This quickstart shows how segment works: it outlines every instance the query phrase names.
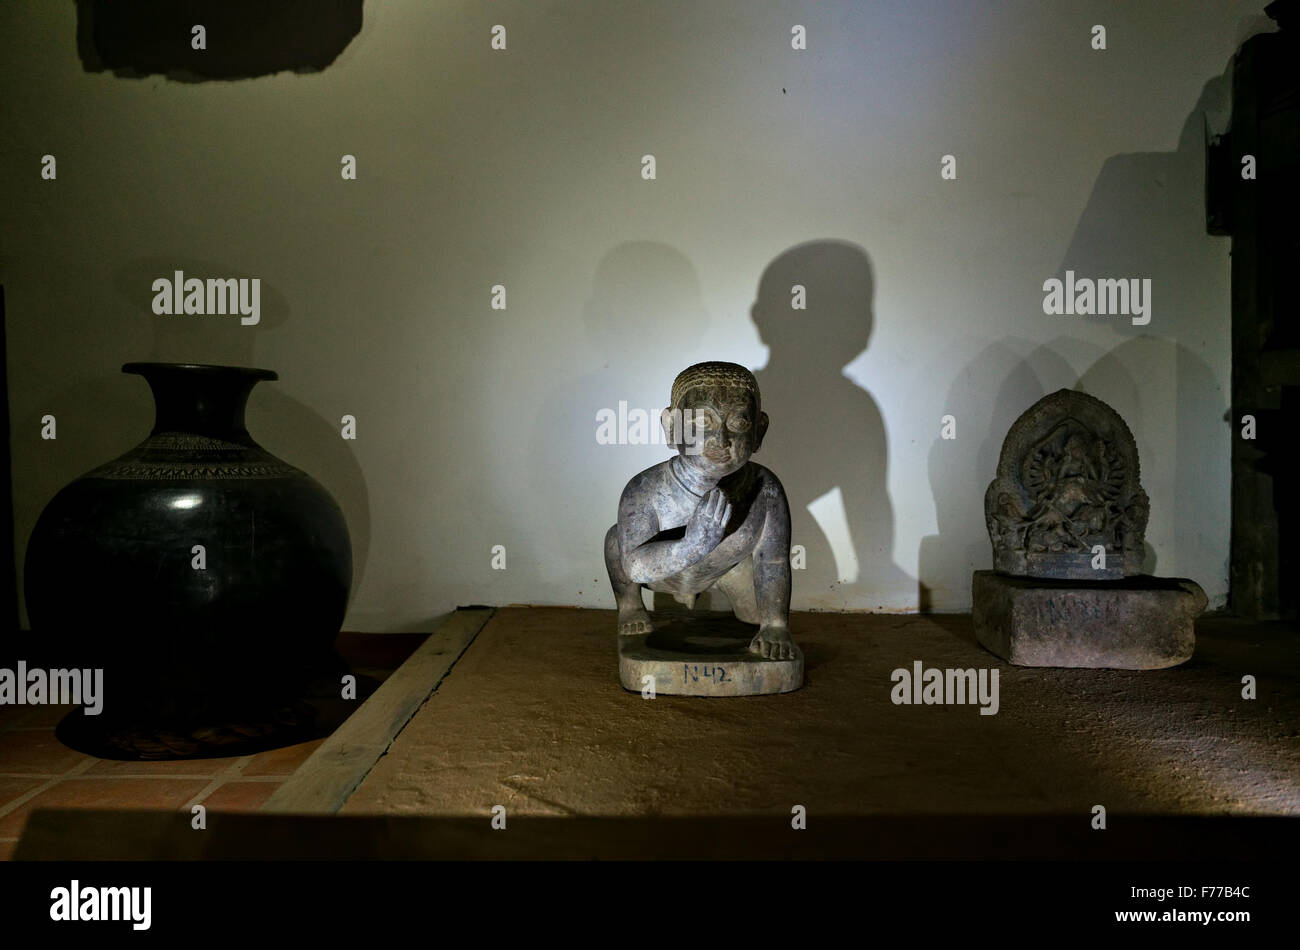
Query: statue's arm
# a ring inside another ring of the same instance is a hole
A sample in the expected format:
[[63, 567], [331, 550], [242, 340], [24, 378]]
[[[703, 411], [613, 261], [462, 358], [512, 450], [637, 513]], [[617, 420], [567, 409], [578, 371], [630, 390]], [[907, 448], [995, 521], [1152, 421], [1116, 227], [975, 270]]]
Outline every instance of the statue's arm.
[[618, 529], [624, 570], [629, 578], [639, 584], [650, 584], [682, 572], [702, 560], [714, 549], [721, 538], [732, 509], [721, 492], [713, 493], [698, 506], [682, 537], [654, 540], [660, 533], [660, 523], [653, 508], [633, 485], [629, 486], [620, 502]]
[[658, 519], [653, 511], [626, 511], [621, 509], [619, 520], [619, 537], [624, 569], [630, 579], [640, 584], [653, 583], [684, 570], [689, 565], [684, 539], [652, 541], [659, 533]]

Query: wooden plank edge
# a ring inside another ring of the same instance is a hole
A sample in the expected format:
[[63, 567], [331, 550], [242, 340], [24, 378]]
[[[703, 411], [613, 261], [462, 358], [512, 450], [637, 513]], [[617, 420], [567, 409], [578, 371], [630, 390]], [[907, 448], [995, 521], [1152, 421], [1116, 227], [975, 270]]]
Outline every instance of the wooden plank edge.
[[420, 707], [436, 692], [438, 686], [496, 611], [490, 608], [471, 608], [454, 611], [428, 638], [289, 778], [260, 809], [264, 812], [288, 814], [336, 814]]

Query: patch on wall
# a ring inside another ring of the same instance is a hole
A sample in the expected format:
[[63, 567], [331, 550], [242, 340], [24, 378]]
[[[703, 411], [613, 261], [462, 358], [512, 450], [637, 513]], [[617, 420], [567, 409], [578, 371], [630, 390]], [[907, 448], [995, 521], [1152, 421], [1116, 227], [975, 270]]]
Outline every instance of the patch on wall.
[[110, 71], [120, 77], [137, 78], [160, 73], [176, 81], [193, 82], [250, 78], [288, 70], [301, 73], [321, 71], [331, 64], [361, 30], [363, 0], [186, 0], [78, 0], [78, 51], [86, 72]]

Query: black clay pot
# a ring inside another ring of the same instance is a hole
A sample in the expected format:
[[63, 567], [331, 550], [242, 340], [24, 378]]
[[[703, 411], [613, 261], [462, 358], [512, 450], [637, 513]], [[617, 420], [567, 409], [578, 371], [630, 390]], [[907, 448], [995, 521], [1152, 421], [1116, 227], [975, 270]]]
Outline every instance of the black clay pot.
[[129, 363], [122, 370], [144, 376], [153, 390], [157, 421], [150, 436], [134, 449], [74, 481], [55, 496], [38, 520], [26, 553], [25, 590], [32, 631], [63, 666], [104, 669], [103, 709], [112, 721], [142, 721], [184, 732], [260, 714], [300, 695], [303, 683], [327, 664], [346, 608], [351, 579], [351, 550], [346, 524], [338, 505], [314, 479], [258, 447], [245, 428], [244, 409], [253, 385], [278, 376], [269, 370], [185, 364]]

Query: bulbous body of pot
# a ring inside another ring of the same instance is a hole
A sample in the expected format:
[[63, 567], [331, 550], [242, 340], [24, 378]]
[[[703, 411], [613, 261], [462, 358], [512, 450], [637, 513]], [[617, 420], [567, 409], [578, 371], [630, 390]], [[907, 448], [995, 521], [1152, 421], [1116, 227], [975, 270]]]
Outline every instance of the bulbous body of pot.
[[[149, 377], [158, 405], [159, 424], [148, 439], [121, 457], [86, 474], [60, 491], [41, 514], [26, 552], [25, 592], [32, 628], [67, 667], [105, 669], [105, 704], [187, 694], [205, 697], [262, 695], [293, 688], [292, 681], [326, 657], [343, 619], [351, 581], [351, 549], [345, 520], [337, 504], [313, 478], [262, 450], [243, 429], [243, 403], [254, 382], [275, 375], [235, 368], [130, 364], [123, 368]], [[233, 407], [234, 425], [216, 424]]]

